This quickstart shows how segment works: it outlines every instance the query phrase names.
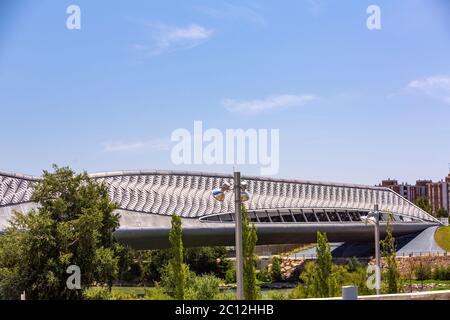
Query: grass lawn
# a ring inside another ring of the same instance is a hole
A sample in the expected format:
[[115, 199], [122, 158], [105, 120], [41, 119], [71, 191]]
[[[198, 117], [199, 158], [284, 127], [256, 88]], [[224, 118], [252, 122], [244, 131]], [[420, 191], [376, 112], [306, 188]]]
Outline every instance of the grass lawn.
[[[450, 280], [426, 280], [422, 281], [416, 280], [411, 280], [411, 283], [416, 284], [445, 284], [450, 286]], [[405, 279], [405, 284], [409, 284], [410, 280]]]
[[448, 227], [439, 227], [435, 234], [435, 240], [440, 247], [445, 250], [449, 252], [450, 252], [450, 226], [446, 226]]
[[112, 288], [112, 292], [114, 293], [118, 293], [134, 295], [138, 296], [145, 295], [145, 290], [150, 290], [153, 288], [149, 287], [125, 287], [113, 286]]

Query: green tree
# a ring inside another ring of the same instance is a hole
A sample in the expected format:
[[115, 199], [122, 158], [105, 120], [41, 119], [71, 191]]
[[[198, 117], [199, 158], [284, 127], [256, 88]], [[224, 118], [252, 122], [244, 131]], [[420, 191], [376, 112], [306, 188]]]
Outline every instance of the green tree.
[[162, 272], [163, 267], [167, 265], [170, 259], [171, 254], [170, 250], [152, 250], [145, 253], [145, 258], [142, 266], [144, 274], [144, 280], [153, 284], [161, 280]]
[[257, 274], [257, 279], [261, 282], [267, 283], [272, 281], [271, 274], [269, 272], [267, 267], [262, 267]]
[[332, 258], [331, 251], [326, 234], [319, 232], [317, 234], [317, 247], [316, 245], [317, 258], [315, 262], [310, 262], [306, 264], [305, 269], [300, 275], [301, 284], [297, 288], [292, 291], [291, 298], [320, 298], [331, 297], [339, 295], [341, 288], [341, 286], [350, 281], [349, 277], [347, 275], [348, 271], [345, 267], [337, 266], [332, 263]]
[[449, 216], [449, 213], [443, 208], [438, 209], [435, 213], [435, 216], [438, 218], [445, 218]]
[[313, 282], [314, 292], [316, 292], [318, 297], [329, 297], [331, 292], [330, 287], [330, 278], [332, 271], [332, 265], [333, 267], [331, 251], [326, 234], [325, 233], [317, 232], [317, 248], [316, 246], [317, 256], [316, 267], [315, 269], [316, 275]]
[[278, 282], [283, 280], [281, 269], [281, 261], [280, 257], [277, 256], [273, 256], [272, 259], [271, 276], [271, 280], [274, 282]]
[[346, 274], [348, 275], [348, 278], [345, 283], [341, 285], [353, 285], [358, 287], [358, 295], [370, 295], [375, 294], [375, 289], [370, 289], [367, 285], [367, 268], [361, 265], [356, 267], [357, 268], [352, 271], [348, 271]]
[[386, 228], [386, 236], [384, 240], [380, 241], [382, 258], [385, 258], [386, 268], [383, 275], [384, 281], [384, 291], [389, 294], [397, 293], [401, 291], [401, 283], [400, 276], [396, 259], [396, 246], [395, 239], [393, 236], [393, 229], [391, 224], [392, 216], [393, 215], [389, 215]]
[[228, 270], [227, 269], [225, 277], [225, 281], [227, 284], [231, 284], [236, 283], [236, 269], [234, 264], [232, 264]]
[[113, 212], [116, 207], [110, 200], [107, 188], [89, 177], [86, 173], [78, 174], [66, 167], [60, 168], [55, 165], [52, 173], [44, 171], [43, 178], [35, 184], [32, 199], [39, 206], [27, 213], [15, 212], [9, 226], [0, 240], [0, 298], [9, 299], [17, 299], [24, 290], [28, 299], [83, 299], [82, 290], [68, 290], [66, 283], [68, 276], [66, 270], [71, 265], [77, 265], [81, 271], [82, 287], [87, 288], [95, 284], [107, 284], [110, 288], [118, 270], [118, 247], [113, 238], [113, 232], [119, 225], [119, 216]]
[[185, 261], [189, 266], [190, 270], [194, 271], [197, 275], [208, 274], [212, 274], [220, 278], [224, 279], [226, 272], [230, 267], [230, 263], [226, 256], [227, 251], [225, 247], [221, 246], [215, 247], [210, 247], [188, 248], [184, 250]]
[[169, 239], [171, 246], [171, 258], [169, 262], [169, 273], [173, 280], [174, 288], [173, 297], [179, 300], [183, 300], [185, 295], [185, 291], [187, 267], [183, 262], [183, 250], [182, 233], [181, 218], [174, 214], [171, 220], [172, 227], [169, 235]]
[[243, 245], [244, 271], [244, 298], [247, 300], [257, 300], [259, 293], [259, 288], [256, 283], [256, 267], [257, 257], [255, 254], [255, 249], [257, 241], [257, 233], [255, 225], [253, 223], [250, 227], [248, 220], [246, 205], [242, 205], [242, 223]]
[[418, 197], [416, 200], [415, 204], [420, 208], [425, 211], [431, 214], [433, 211], [433, 209], [427, 197]]

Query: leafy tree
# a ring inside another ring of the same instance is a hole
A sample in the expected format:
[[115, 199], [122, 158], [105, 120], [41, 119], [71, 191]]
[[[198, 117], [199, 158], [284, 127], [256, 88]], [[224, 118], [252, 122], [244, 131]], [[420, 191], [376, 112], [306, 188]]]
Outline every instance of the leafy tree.
[[130, 282], [131, 281], [139, 281], [139, 283], [146, 281], [145, 276], [145, 267], [148, 262], [150, 254], [150, 251], [137, 251], [127, 246], [123, 246], [119, 252], [119, 273], [118, 280]]
[[170, 250], [150, 250], [152, 251], [147, 251], [143, 253], [142, 267], [144, 274], [144, 280], [151, 283], [155, 283], [161, 280], [162, 271], [162, 267], [168, 264], [171, 255]]
[[281, 269], [281, 261], [280, 257], [277, 256], [273, 256], [272, 259], [271, 278], [273, 282], [278, 282], [283, 280]]
[[325, 233], [317, 232], [317, 260], [314, 262], [309, 262], [305, 265], [305, 269], [300, 275], [301, 284], [291, 291], [289, 295], [290, 299], [301, 298], [319, 298], [339, 296], [341, 292], [341, 287], [345, 285], [357, 285], [360, 289], [360, 294], [371, 294], [372, 292], [367, 288], [366, 283], [367, 278], [366, 273], [366, 269], [355, 259], [351, 259], [346, 267], [342, 266], [338, 266], [332, 263], [332, 259], [331, 250]]
[[28, 299], [83, 299], [82, 290], [69, 290], [66, 285], [68, 265], [77, 265], [81, 271], [81, 283], [84, 288], [97, 284], [106, 284], [110, 286], [117, 273], [117, 257], [118, 247], [113, 238], [113, 232], [119, 225], [119, 216], [113, 213], [116, 206], [110, 201], [107, 188], [89, 177], [86, 173], [78, 174], [66, 167], [60, 168], [55, 165], [52, 173], [44, 171], [43, 178], [35, 184], [32, 200], [40, 206], [27, 213], [15, 212], [9, 226], [0, 240], [0, 297], [6, 299], [17, 299], [24, 290]]
[[221, 246], [216, 247], [209, 247], [189, 248], [185, 250], [185, 260], [189, 267], [193, 271], [198, 275], [207, 274], [212, 274], [220, 278], [224, 279], [226, 272], [230, 267], [230, 263], [226, 256], [227, 251], [225, 247]]
[[385, 260], [386, 264], [386, 270], [384, 273], [384, 285], [386, 293], [390, 294], [393, 293], [397, 293], [401, 291], [401, 285], [400, 276], [396, 259], [396, 246], [395, 239], [392, 234], [393, 230], [391, 223], [392, 217], [391, 214], [387, 222], [386, 231], [386, 236], [384, 240], [380, 241], [382, 255]]
[[172, 280], [174, 285], [174, 292], [172, 293], [174, 298], [179, 300], [183, 300], [185, 296], [186, 275], [188, 271], [188, 267], [183, 263], [183, 250], [182, 233], [181, 218], [174, 214], [171, 220], [172, 227], [169, 235], [169, 239], [171, 246], [171, 258], [169, 262], [168, 269], [169, 276]]
[[423, 289], [423, 283], [426, 279], [427, 280], [431, 279], [432, 275], [432, 270], [430, 265], [429, 264], [425, 264], [420, 261], [419, 265], [417, 265], [414, 271], [415, 276], [417, 280], [421, 282], [421, 286]]
[[316, 274], [316, 267], [314, 262], [306, 262], [304, 271], [300, 275], [299, 280], [300, 278], [301, 283], [289, 293], [289, 298], [292, 299], [311, 298], [318, 297], [316, 292], [314, 291], [315, 287], [313, 285]]
[[[174, 299], [179, 300], [186, 299], [186, 294], [187, 288], [192, 287], [196, 275], [194, 272], [190, 271], [188, 265], [183, 263], [181, 266], [181, 270], [177, 275], [177, 270], [174, 270], [170, 262], [161, 268], [161, 279], [160, 283], [165, 293]], [[182, 273], [184, 278], [180, 286], [179, 282], [179, 273]], [[179, 295], [180, 287], [182, 285], [183, 291], [183, 298], [181, 299]]]
[[348, 272], [356, 272], [362, 265], [358, 258], [354, 256], [352, 258], [348, 259], [347, 264], [347, 268]]
[[427, 197], [418, 197], [416, 200], [415, 204], [420, 208], [425, 211], [431, 214], [433, 211], [433, 209]]
[[248, 220], [246, 205], [242, 205], [242, 221], [243, 247], [244, 269], [244, 298], [247, 300], [257, 300], [259, 293], [258, 287], [256, 284], [256, 267], [257, 257], [255, 254], [255, 249], [257, 241], [257, 233], [256, 228], [254, 224], [250, 227]]
[[347, 278], [345, 283], [341, 285], [341, 287], [344, 285], [353, 285], [358, 287], [358, 295], [370, 295], [375, 294], [375, 289], [372, 289], [368, 288], [367, 283], [367, 268], [361, 265], [356, 267], [353, 271], [347, 271], [346, 276], [347, 274]]
[[332, 270], [332, 258], [331, 251], [326, 234], [325, 233], [317, 232], [317, 258], [315, 272], [316, 270], [316, 275], [313, 282], [314, 291], [316, 292], [318, 297], [329, 297], [331, 292], [330, 287], [330, 277]]
[[438, 218], [445, 218], [449, 216], [449, 213], [443, 208], [441, 208], [436, 211], [435, 216]]
[[232, 266], [226, 271], [225, 280], [225, 282], [228, 284], [236, 283], [236, 269], [234, 265], [230, 265]]
[[257, 274], [257, 279], [262, 282], [271, 282], [272, 280], [271, 275], [268, 270], [267, 267], [262, 267]]

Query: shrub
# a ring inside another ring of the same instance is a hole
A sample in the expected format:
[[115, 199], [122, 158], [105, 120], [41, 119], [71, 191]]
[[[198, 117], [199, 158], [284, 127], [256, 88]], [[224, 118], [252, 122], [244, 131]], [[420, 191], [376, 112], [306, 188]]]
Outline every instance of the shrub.
[[212, 274], [220, 278], [224, 279], [226, 272], [230, 267], [230, 263], [228, 259], [226, 259], [226, 253], [227, 251], [225, 247], [201, 247], [197, 248], [189, 248], [184, 251], [185, 261], [189, 266], [191, 270], [195, 272], [197, 275], [208, 274]]
[[217, 300], [235, 300], [236, 298], [236, 294], [234, 292], [230, 292], [228, 291], [226, 292], [220, 292], [216, 297]]
[[111, 300], [137, 300], [138, 298], [138, 296], [136, 294], [132, 293], [117, 291], [113, 291], [112, 294]]
[[274, 282], [278, 282], [283, 280], [283, 278], [281, 270], [281, 261], [280, 257], [276, 256], [273, 256], [272, 260], [271, 277], [272, 281]]
[[361, 269], [362, 265], [360, 261], [359, 261], [357, 257], [353, 256], [353, 257], [347, 260], [347, 266], [346, 266], [348, 271], [351, 272], [356, 272], [360, 267]]
[[367, 268], [361, 265], [360, 267], [356, 267], [358, 268], [353, 272], [348, 273], [347, 276], [348, 279], [344, 285], [353, 285], [358, 287], [358, 295], [370, 295], [375, 294], [375, 289], [370, 289], [367, 285], [368, 276], [367, 273]]
[[209, 275], [204, 275], [202, 276], [197, 276], [192, 280], [192, 285], [188, 287], [187, 294], [187, 298], [191, 300], [213, 300], [217, 298], [219, 293], [219, 287], [221, 280], [215, 276]]
[[423, 264], [422, 262], [414, 268], [414, 274], [417, 280], [422, 281], [428, 280], [431, 279], [432, 275], [432, 273], [431, 266], [427, 264]]
[[[176, 297], [176, 292], [177, 284], [175, 283], [176, 279], [173, 275], [173, 272], [170, 264], [168, 264], [161, 269], [161, 286], [164, 292], [165, 293], [174, 298]], [[191, 286], [196, 276], [194, 272], [190, 271], [188, 266], [186, 264], [182, 264], [183, 272], [185, 276], [184, 283], [185, 287], [187, 288]]]
[[282, 292], [278, 291], [270, 291], [267, 295], [267, 299], [270, 300], [285, 300], [287, 299], [286, 295]]
[[83, 298], [87, 300], [110, 300], [112, 299], [112, 295], [109, 289], [105, 287], [91, 287], [84, 290], [83, 291]]
[[228, 284], [236, 283], [236, 270], [234, 265], [232, 265], [226, 272], [225, 278], [225, 282]]
[[438, 267], [433, 270], [432, 275], [433, 279], [440, 280], [450, 280], [450, 266], [446, 266], [448, 267]]
[[266, 267], [264, 267], [260, 269], [260, 270], [257, 274], [257, 279], [262, 282], [270, 282], [272, 280], [271, 275]]
[[152, 288], [145, 290], [144, 300], [171, 300], [171, 298], [168, 294], [164, 293], [164, 290], [160, 287], [158, 285], [153, 288]]

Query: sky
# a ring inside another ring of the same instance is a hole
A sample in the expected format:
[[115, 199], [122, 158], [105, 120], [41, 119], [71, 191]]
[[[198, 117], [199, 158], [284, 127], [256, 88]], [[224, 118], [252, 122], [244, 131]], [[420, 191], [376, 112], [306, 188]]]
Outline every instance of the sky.
[[[0, 170], [38, 175], [56, 164], [90, 172], [118, 170], [186, 170], [230, 173], [233, 165], [175, 164], [171, 158], [171, 134], [181, 127], [193, 132], [194, 121], [202, 121], [204, 129], [279, 129], [280, 144], [278, 177], [374, 185], [387, 177], [411, 183], [420, 178], [439, 180], [448, 174], [450, 159], [450, 3], [446, 0], [377, 0], [207, 1], [91, 1], [85, 0], [59, 1], [3, 0], [0, 4]], [[380, 7], [381, 30], [369, 30], [366, 24], [370, 4]], [[80, 29], [68, 30], [66, 21], [71, 14], [65, 11], [71, 4], [80, 7]], [[244, 174], [259, 175], [259, 165], [235, 165]]]

